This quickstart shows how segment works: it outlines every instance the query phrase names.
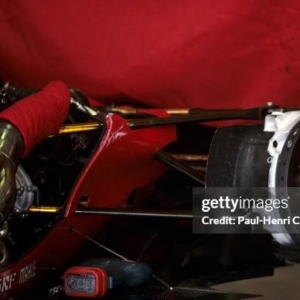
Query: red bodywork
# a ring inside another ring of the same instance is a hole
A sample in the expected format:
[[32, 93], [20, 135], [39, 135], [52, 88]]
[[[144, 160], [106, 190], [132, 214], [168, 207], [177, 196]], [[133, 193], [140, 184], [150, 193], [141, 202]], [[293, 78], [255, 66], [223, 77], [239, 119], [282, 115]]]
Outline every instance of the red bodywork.
[[[125, 204], [130, 194], [134, 189], [145, 186], [160, 177], [167, 169], [165, 165], [153, 157], [161, 149], [176, 138], [175, 126], [166, 126], [162, 128], [151, 128], [136, 130], [131, 130], [128, 126], [126, 120], [117, 115], [109, 113], [106, 117], [106, 127], [104, 135], [95, 152], [91, 157], [86, 167], [80, 176], [72, 190], [66, 205], [63, 216], [54, 226], [45, 238], [35, 246], [18, 261], [1, 271], [0, 276], [0, 298], [5, 299], [24, 292], [51, 269], [62, 267], [75, 255], [86, 240], [75, 232], [69, 229], [73, 228], [91, 237], [105, 227], [108, 218], [103, 216], [75, 215], [75, 210], [82, 196], [88, 198], [86, 206], [90, 208], [103, 207], [119, 207]], [[164, 116], [165, 112], [156, 111], [157, 115]]]

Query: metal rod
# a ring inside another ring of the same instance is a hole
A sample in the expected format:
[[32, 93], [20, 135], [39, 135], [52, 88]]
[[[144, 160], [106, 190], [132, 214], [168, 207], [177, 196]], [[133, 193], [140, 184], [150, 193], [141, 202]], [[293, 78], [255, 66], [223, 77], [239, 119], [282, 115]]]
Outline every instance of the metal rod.
[[161, 151], [156, 154], [156, 157], [170, 166], [186, 175], [196, 181], [202, 184], [203, 185], [205, 185], [205, 176], [203, 173], [199, 172], [198, 172], [187, 166], [181, 163], [175, 159], [170, 155], [167, 153], [163, 151]]
[[144, 113], [135, 108], [128, 106], [117, 106], [115, 107], [114, 107], [107, 111], [109, 111], [115, 113], [121, 114], [123, 116], [128, 117], [132, 116], [137, 117], [141, 117], [145, 115]]
[[189, 165], [189, 168], [194, 169], [192, 170], [206, 172], [207, 170], [207, 169], [205, 166], [201, 166]]
[[61, 126], [60, 130], [59, 130], [58, 134], [62, 134], [80, 132], [96, 130], [102, 127], [104, 125], [96, 122], [91, 122], [93, 123], [72, 124], [70, 124]]
[[176, 124], [180, 123], [195, 122], [218, 121], [223, 120], [246, 119], [247, 120], [262, 120], [265, 116], [272, 108], [268, 107], [260, 107], [256, 108], [242, 110], [198, 110], [193, 113], [189, 113], [185, 115], [176, 115], [168, 117], [158, 117], [143, 119], [132, 119], [128, 120], [128, 125], [131, 129], [135, 129], [153, 126], [159, 126]]
[[100, 243], [94, 239], [88, 236], [82, 232], [74, 228], [75, 227], [71, 227], [68, 229], [72, 232], [74, 232], [80, 235], [88, 240], [92, 242], [101, 248], [114, 255], [125, 261], [131, 261], [128, 259], [122, 255], [111, 249]]
[[[179, 210], [151, 210], [145, 209], [127, 208], [123, 209], [111, 208], [94, 208], [96, 209], [88, 208], [81, 208], [76, 210], [76, 214], [94, 215], [113, 216], [122, 216], [145, 217], [151, 217], [174, 218], [193, 218], [193, 214], [192, 211], [186, 210], [183, 211]], [[29, 209], [29, 213], [58, 213], [63, 208], [59, 206], [33, 206]]]
[[62, 208], [63, 207], [57, 206], [31, 206], [29, 210], [29, 213], [58, 213]]
[[178, 160], [189, 161], [207, 161], [208, 159], [208, 155], [202, 154], [192, 154], [170, 153], [170, 155], [174, 158]]
[[191, 109], [186, 108], [180, 109], [176, 109], [168, 108], [170, 109], [165, 109], [166, 112], [171, 115], [185, 115], [189, 114], [190, 110]]
[[124, 209], [102, 208], [97, 209], [99, 208], [94, 209], [86, 208], [76, 209], [76, 214], [94, 215], [117, 216], [123, 216], [144, 217], [148, 217], [171, 218], [193, 218], [193, 214], [192, 211], [171, 211], [155, 210], [133, 209]]

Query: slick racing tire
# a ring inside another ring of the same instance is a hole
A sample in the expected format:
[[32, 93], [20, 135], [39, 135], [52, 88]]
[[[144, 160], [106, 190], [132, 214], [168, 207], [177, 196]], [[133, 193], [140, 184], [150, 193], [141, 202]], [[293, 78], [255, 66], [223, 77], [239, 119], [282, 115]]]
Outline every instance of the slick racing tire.
[[268, 187], [268, 182], [269, 169], [268, 158], [269, 156], [267, 152], [268, 144], [272, 134], [264, 132], [262, 125], [246, 125], [244, 126], [236, 126], [224, 127], [217, 129], [212, 141], [209, 152], [207, 168], [206, 183], [206, 187]]
[[[240, 187], [244, 188], [261, 187], [268, 187], [269, 166], [268, 159], [269, 156], [267, 150], [269, 141], [273, 133], [267, 133], [263, 131], [263, 125], [256, 125], [241, 125], [237, 126], [221, 127], [217, 129], [211, 143], [208, 156], [206, 179], [206, 187]], [[225, 235], [229, 249], [227, 251], [227, 260], [234, 262], [238, 261], [238, 266], [244, 262], [253, 259], [253, 264], [257, 263], [257, 258], [268, 260], [272, 255], [272, 237], [268, 234], [261, 234], [249, 235], [252, 228], [248, 226], [238, 225], [235, 229], [235, 233]], [[258, 247], [252, 245], [260, 245], [264, 250]], [[234, 234], [236, 233], [249, 233], [249, 234]], [[248, 258], [245, 260], [245, 254]]]
[[[228, 189], [228, 193], [221, 196], [227, 196], [234, 195], [234, 188], [243, 188], [238, 190], [236, 197], [255, 198], [252, 194], [253, 188], [262, 187], [266, 187], [265, 192], [267, 195], [269, 169], [267, 148], [269, 140], [273, 134], [263, 132], [263, 125], [248, 125], [244, 126], [236, 126], [224, 127], [217, 129], [212, 141], [208, 157], [206, 181], [206, 187], [214, 187], [219, 188], [224, 187], [224, 194]], [[226, 209], [212, 210], [211, 218], [219, 218], [225, 216], [231, 217], [234, 216], [243, 216], [248, 217], [252, 214], [251, 209], [244, 210], [239, 208], [234, 212], [230, 209]], [[248, 224], [243, 223], [224, 227], [224, 233], [252, 233], [252, 226]], [[256, 227], [257, 232], [264, 232], [263, 226]]]

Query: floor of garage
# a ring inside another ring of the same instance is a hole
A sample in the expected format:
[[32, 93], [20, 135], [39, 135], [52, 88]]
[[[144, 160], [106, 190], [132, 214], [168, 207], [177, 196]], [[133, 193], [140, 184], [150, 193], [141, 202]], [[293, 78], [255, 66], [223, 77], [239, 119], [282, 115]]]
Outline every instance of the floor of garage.
[[235, 292], [259, 294], [264, 296], [258, 298], [256, 297], [251, 299], [274, 300], [300, 300], [300, 264], [290, 264], [285, 266], [281, 267], [275, 269], [275, 275], [273, 276], [254, 279], [237, 281], [229, 283], [213, 286], [218, 290]]

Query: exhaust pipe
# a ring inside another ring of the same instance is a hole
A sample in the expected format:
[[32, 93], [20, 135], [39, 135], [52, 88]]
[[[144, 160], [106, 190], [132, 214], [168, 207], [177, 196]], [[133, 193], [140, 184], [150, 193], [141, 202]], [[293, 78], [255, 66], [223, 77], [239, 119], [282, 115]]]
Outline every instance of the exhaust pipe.
[[24, 144], [22, 136], [18, 129], [9, 123], [4, 121], [0, 122], [0, 226], [2, 226], [9, 214], [13, 208], [16, 194], [16, 184], [15, 175], [18, 166], [23, 154], [24, 150]]
[[42, 90], [34, 94], [15, 103], [11, 106], [0, 113], [0, 227], [4, 223], [14, 206], [16, 193], [16, 183], [15, 174], [21, 159], [29, 153], [33, 147], [49, 136], [58, 133], [61, 125], [66, 118], [69, 111], [70, 101], [70, 95], [68, 87], [63, 82], [54, 82], [49, 84]]

